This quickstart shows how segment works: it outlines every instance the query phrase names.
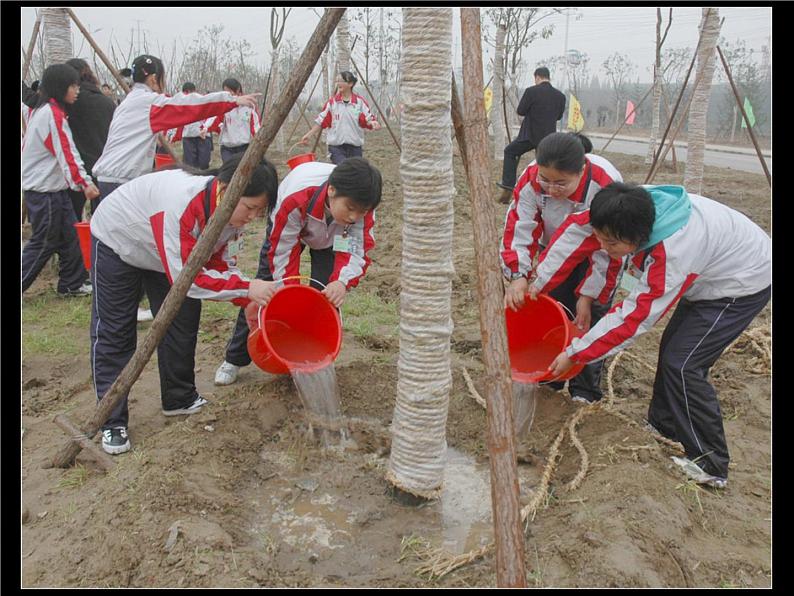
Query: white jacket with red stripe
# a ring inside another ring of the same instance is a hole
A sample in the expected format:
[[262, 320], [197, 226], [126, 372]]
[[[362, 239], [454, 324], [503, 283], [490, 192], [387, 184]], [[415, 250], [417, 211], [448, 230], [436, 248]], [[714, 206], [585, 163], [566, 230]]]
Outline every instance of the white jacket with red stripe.
[[[279, 187], [276, 207], [271, 215], [272, 222], [268, 260], [273, 279], [278, 281], [286, 277], [299, 275], [301, 243], [313, 249], [325, 249], [333, 246], [335, 237], [343, 235], [346, 229], [351, 243], [349, 252], [335, 251], [334, 268], [328, 282], [339, 280], [349, 289], [356, 286], [366, 271], [371, 261], [368, 254], [375, 244], [373, 230], [375, 218], [373, 210], [369, 211], [363, 219], [349, 226], [341, 225], [330, 219], [330, 212], [325, 206], [327, 195], [327, 180], [336, 165], [318, 162], [308, 162], [297, 166], [285, 177]], [[310, 204], [317, 193], [314, 205]]]
[[323, 128], [331, 128], [327, 134], [327, 144], [332, 145], [350, 144], [356, 146], [363, 146], [364, 140], [362, 129], [372, 129], [372, 123], [375, 119], [363, 97], [353, 93], [349, 102], [345, 103], [341, 94], [337, 94], [328, 100], [320, 113], [314, 121]]
[[92, 183], [92, 179], [86, 172], [83, 162], [75, 145], [65, 112], [54, 99], [34, 110], [27, 124], [27, 128], [23, 143], [21, 158], [21, 189], [39, 192], [56, 192], [69, 188], [79, 191]]
[[[532, 263], [539, 250], [548, 245], [555, 232], [569, 215], [587, 210], [595, 194], [610, 183], [623, 180], [620, 174], [609, 161], [597, 155], [587, 154], [585, 158], [585, 169], [578, 187], [569, 198], [556, 199], [545, 193], [537, 181], [538, 166], [535, 161], [531, 162], [522, 174], [514, 188], [513, 199], [506, 215], [501, 254], [503, 274], [508, 278], [514, 273], [520, 273], [527, 278], [532, 270]], [[588, 284], [587, 278], [583, 284]]]
[[[179, 275], [205, 226], [205, 190], [211, 180], [210, 214], [214, 212], [217, 200], [217, 183], [212, 176], [192, 176], [181, 170], [167, 170], [142, 176], [120, 186], [102, 201], [90, 221], [91, 233], [111, 249], [126, 263], [137, 268], [165, 273], [172, 283]], [[237, 269], [237, 257], [229, 254], [228, 243], [239, 241], [243, 230], [227, 224], [215, 245], [211, 257], [196, 276], [188, 294], [190, 298], [229, 301], [244, 307], [251, 301], [247, 298], [250, 280]]]
[[152, 171], [157, 134], [161, 132], [213, 116], [221, 115], [237, 107], [232, 95], [224, 91], [204, 95], [180, 93], [173, 97], [156, 93], [143, 83], [136, 83], [126, 98], [115, 110], [103, 152], [93, 169], [94, 174], [99, 181], [122, 183]]
[[[744, 215], [720, 203], [698, 195], [688, 195], [691, 205], [691, 213], [686, 224], [668, 237], [631, 257], [629, 271], [634, 271], [639, 279], [632, 291], [581, 338], [574, 339], [566, 351], [573, 362], [590, 362], [607, 357], [630, 346], [636, 338], [650, 329], [682, 296], [691, 301], [745, 297], [762, 290], [771, 284], [771, 240], [764, 231]], [[550, 246], [538, 266], [537, 287], [546, 293], [557, 285], [553, 280], [564, 280], [576, 264], [599, 246], [592, 232], [588, 211], [571, 217]], [[560, 255], [574, 255], [567, 258], [556, 258]]]
[[208, 131], [220, 133], [219, 138], [220, 145], [226, 147], [236, 147], [250, 143], [253, 137], [260, 128], [260, 123], [258, 113], [253, 109], [247, 106], [240, 106], [235, 109], [228, 112], [221, 117], [215, 118], [208, 127]]

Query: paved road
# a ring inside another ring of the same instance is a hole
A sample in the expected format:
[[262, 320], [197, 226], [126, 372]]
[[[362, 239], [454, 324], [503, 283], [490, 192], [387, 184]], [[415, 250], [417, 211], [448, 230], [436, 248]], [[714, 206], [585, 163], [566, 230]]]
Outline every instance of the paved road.
[[[751, 155], [747, 154], [731, 153], [707, 149], [704, 157], [705, 165], [729, 168], [763, 175], [763, 169], [755, 152]], [[645, 155], [647, 151], [647, 141], [632, 141], [616, 138], [609, 145], [606, 151], [634, 155]], [[608, 138], [600, 138], [593, 135], [589, 135], [596, 152], [607, 143]], [[676, 146], [676, 155], [678, 160], [686, 161], [686, 148]], [[772, 173], [772, 157], [765, 157], [770, 173]], [[668, 152], [666, 160], [672, 162], [671, 152]]]

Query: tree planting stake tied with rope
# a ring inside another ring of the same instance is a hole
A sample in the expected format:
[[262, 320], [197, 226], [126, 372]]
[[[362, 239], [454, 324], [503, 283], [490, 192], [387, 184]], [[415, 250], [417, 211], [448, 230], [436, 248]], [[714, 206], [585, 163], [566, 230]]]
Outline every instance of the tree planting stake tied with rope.
[[[273, 107], [271, 116], [254, 137], [230, 183], [223, 200], [211, 217], [179, 275], [170, 289], [145, 338], [119, 376], [97, 406], [95, 413], [85, 426], [85, 436], [90, 439], [97, 433], [116, 405], [137, 380], [177, 313], [197, 274], [207, 261], [222, 231], [227, 224], [254, 169], [266, 152], [306, 83], [345, 8], [328, 8], [325, 12], [296, 65], [281, 97]], [[81, 449], [80, 443], [70, 439], [56, 454], [50, 463], [54, 467], [69, 467]]]

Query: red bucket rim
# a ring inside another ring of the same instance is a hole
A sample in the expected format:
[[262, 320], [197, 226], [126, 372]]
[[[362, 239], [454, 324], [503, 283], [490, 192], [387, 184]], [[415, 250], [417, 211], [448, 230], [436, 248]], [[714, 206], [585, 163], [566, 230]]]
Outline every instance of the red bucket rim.
[[297, 165], [301, 165], [303, 163], [308, 163], [316, 160], [316, 156], [314, 152], [308, 152], [310, 153], [299, 154], [287, 159], [286, 161], [287, 165], [290, 169], [294, 169]]

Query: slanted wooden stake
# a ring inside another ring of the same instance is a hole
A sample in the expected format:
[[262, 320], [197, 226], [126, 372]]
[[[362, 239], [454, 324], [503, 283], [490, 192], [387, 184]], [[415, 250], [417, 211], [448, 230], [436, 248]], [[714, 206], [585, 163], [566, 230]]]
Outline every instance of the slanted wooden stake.
[[[99, 57], [117, 81], [125, 93], [129, 93], [130, 89], [126, 82], [98, 45], [93, 39], [88, 31], [79, 20], [71, 8], [66, 7], [66, 11]], [[163, 133], [159, 133], [158, 138], [160, 144], [175, 162], [181, 162]]]
[[25, 57], [25, 61], [23, 67], [21, 80], [24, 81], [27, 77], [33, 53], [41, 22], [41, 16], [38, 14], [34, 24], [33, 32], [28, 47]]
[[399, 151], [402, 151], [400, 144], [390, 126], [388, 120], [379, 105], [374, 95], [369, 88], [367, 82], [366, 82], [351, 56], [350, 61], [358, 76], [364, 85], [380, 115], [395, 144]]
[[524, 540], [521, 523], [512, 409], [512, 391], [503, 302], [504, 293], [498, 253], [499, 239], [490, 194], [487, 125], [482, 95], [482, 52], [479, 8], [461, 7], [464, 91], [464, 128], [468, 166], [468, 177], [478, 281], [478, 296], [485, 377], [487, 412], [487, 444], [490, 458], [491, 490], [496, 551], [497, 587], [527, 587], [524, 565]]
[[[344, 12], [345, 8], [328, 8], [324, 14], [293, 70], [291, 77], [279, 100], [274, 105], [269, 119], [253, 138], [228, 186], [224, 199], [213, 214], [190, 255], [183, 269], [170, 289], [146, 336], [125, 368], [99, 403], [92, 417], [83, 427], [83, 435], [88, 439], [93, 438], [117, 404], [137, 380], [177, 313], [196, 275], [207, 261], [217, 240], [228, 222], [251, 176], [253, 170], [263, 157], [307, 81], [336, 25]], [[69, 467], [83, 446], [71, 438], [56, 454], [50, 464], [55, 467]]]
[[463, 108], [461, 104], [457, 89], [455, 77], [453, 71], [452, 75], [451, 116], [454, 130], [460, 153], [461, 158], [465, 172], [468, 178], [468, 164], [466, 152], [466, 143], [464, 133]]

